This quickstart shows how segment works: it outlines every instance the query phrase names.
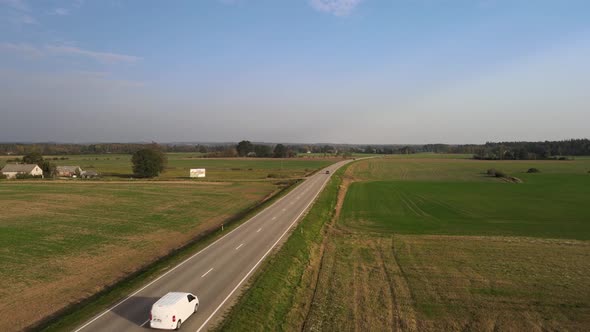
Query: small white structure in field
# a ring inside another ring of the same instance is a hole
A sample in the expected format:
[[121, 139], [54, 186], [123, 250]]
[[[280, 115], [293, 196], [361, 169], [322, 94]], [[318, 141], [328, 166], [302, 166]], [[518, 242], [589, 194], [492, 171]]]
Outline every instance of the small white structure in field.
[[26, 174], [32, 176], [38, 176], [43, 177], [43, 171], [38, 165], [34, 164], [9, 164], [4, 167], [1, 171], [8, 179], [13, 179], [19, 174]]
[[202, 168], [200, 169], [190, 169], [190, 178], [205, 178], [206, 176], [206, 169]]

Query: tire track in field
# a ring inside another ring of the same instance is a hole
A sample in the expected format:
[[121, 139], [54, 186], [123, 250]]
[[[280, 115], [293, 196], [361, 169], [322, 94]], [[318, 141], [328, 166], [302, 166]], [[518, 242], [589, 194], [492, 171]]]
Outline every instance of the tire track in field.
[[406, 194], [400, 191], [398, 191], [399, 196], [401, 200], [405, 203], [408, 208], [418, 216], [428, 217], [432, 217], [432, 216], [423, 210]]
[[478, 216], [472, 212], [468, 210], [455, 206], [452, 205], [439, 199], [434, 198], [432, 197], [428, 197], [428, 198], [424, 196], [416, 194], [416, 196], [421, 198], [427, 202], [430, 202], [453, 211], [455, 211], [462, 215], [466, 217], [475, 218], [479, 217]]
[[416, 299], [409, 285], [408, 279], [405, 271], [399, 263], [395, 248], [395, 234], [391, 238], [390, 249], [388, 251], [389, 260], [392, 264], [385, 266], [386, 272], [388, 266], [393, 270], [390, 273], [388, 270], [388, 276], [390, 279], [390, 284], [396, 297], [398, 320], [400, 331], [417, 331], [417, 324], [415, 308], [416, 304]]

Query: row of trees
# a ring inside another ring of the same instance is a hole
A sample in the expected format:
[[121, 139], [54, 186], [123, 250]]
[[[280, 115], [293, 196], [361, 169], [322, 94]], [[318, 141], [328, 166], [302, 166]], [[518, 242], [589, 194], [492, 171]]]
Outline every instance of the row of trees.
[[[459, 145], [439, 144], [413, 145], [365, 145], [343, 144], [281, 144], [255, 143], [245, 140], [237, 143], [193, 144], [163, 144], [158, 146], [158, 150], [164, 152], [198, 152], [203, 154], [207, 157], [291, 157], [309, 152], [330, 155], [371, 154], [406, 154], [423, 152], [472, 154], [479, 159], [546, 159], [558, 156], [571, 156], [590, 155], [590, 140], [586, 139], [571, 139], [573, 140], [536, 142], [507, 142]], [[132, 154], [142, 149], [151, 148], [153, 144], [124, 143], [80, 144], [67, 144], [45, 143], [38, 144], [4, 143], [0, 145], [0, 154], [8, 154], [23, 155], [33, 153], [45, 155], [90, 154], [120, 153], [127, 154]]]
[[238, 156], [243, 157], [267, 157], [282, 158], [295, 157], [297, 154], [295, 150], [291, 147], [286, 146], [282, 144], [278, 144], [273, 147], [269, 145], [263, 144], [253, 144], [251, 141], [243, 140], [237, 144], [236, 148], [236, 152]]

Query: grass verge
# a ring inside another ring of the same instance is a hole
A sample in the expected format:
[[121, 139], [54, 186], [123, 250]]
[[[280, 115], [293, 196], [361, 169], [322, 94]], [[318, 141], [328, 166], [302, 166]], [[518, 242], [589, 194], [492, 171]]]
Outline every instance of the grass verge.
[[325, 225], [332, 219], [337, 201], [338, 192], [342, 179], [342, 175], [347, 166], [344, 166], [334, 174], [311, 209], [297, 226], [291, 235], [278, 252], [271, 256], [256, 273], [249, 286], [216, 329], [226, 331], [271, 331], [300, 330], [306, 314], [309, 296], [312, 290], [313, 277], [309, 275], [311, 267], [318, 263], [313, 261], [318, 255], [326, 230]]
[[229, 218], [223, 223], [224, 227], [223, 231], [217, 227], [202, 233], [188, 243], [129, 275], [125, 278], [104, 289], [80, 302], [72, 303], [57, 313], [26, 329], [33, 331], [59, 331], [72, 330], [86, 321], [120, 301], [129, 294], [196, 253], [249, 219], [295, 188], [298, 181], [293, 181], [290, 185], [286, 186], [270, 197], [240, 212]]

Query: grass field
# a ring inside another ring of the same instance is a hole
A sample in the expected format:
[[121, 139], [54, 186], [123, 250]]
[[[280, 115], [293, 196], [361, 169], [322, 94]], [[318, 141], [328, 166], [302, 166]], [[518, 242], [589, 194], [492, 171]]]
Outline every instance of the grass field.
[[[202, 158], [202, 154], [194, 153], [167, 153], [168, 162], [166, 169], [158, 178], [163, 180], [184, 179], [189, 179], [189, 169], [194, 168], [206, 168], [206, 179], [195, 179], [195, 181], [259, 180], [269, 178], [269, 174], [274, 178], [294, 178], [301, 177], [316, 169], [326, 166], [340, 159], [328, 158], [289, 158], [285, 159], [265, 158]], [[113, 180], [132, 178], [131, 155], [125, 154], [102, 154], [100, 155], [83, 155], [49, 156], [44, 157], [56, 165], [76, 165], [85, 170], [97, 170], [104, 178]], [[9, 160], [16, 156], [0, 156], [0, 168]], [[59, 160], [63, 157], [67, 160]]]
[[[255, 206], [288, 185], [284, 180], [240, 181], [235, 179], [245, 179], [245, 167], [252, 167], [254, 173], [263, 174], [283, 169], [286, 177], [299, 177], [331, 162], [326, 160], [218, 160], [205, 160], [209, 166], [224, 169], [217, 174], [214, 182], [187, 181], [118, 181], [114, 178], [104, 181], [20, 181], [6, 180], [0, 181], [0, 274], [0, 313], [12, 320], [0, 319], [0, 330], [5, 331], [24, 328], [69, 304], [90, 296], [206, 232], [220, 227], [221, 223]], [[97, 156], [93, 163], [101, 162], [106, 169], [116, 170], [124, 162], [113, 157]], [[90, 156], [71, 156], [65, 163], [70, 165], [76, 157], [82, 162]], [[170, 162], [181, 168], [183, 158]], [[41, 293], [44, 300], [38, 301]]]
[[[236, 327], [235, 322], [247, 319], [266, 322], [254, 327], [271, 330], [340, 331], [390, 330], [407, 331], [510, 331], [587, 330], [590, 323], [590, 209], [586, 203], [590, 193], [590, 159], [582, 158], [572, 161], [512, 161], [490, 162], [430, 155], [371, 159], [354, 163], [345, 172], [339, 203], [335, 221], [327, 223], [325, 240], [321, 244], [306, 246], [309, 256], [292, 259], [291, 266], [299, 266], [303, 274], [293, 285], [286, 286], [281, 275], [264, 272], [228, 317], [230, 327]], [[489, 168], [499, 169], [523, 180], [519, 185], [483, 175]], [[291, 298], [291, 309], [283, 312], [272, 309], [286, 298]], [[530, 175], [525, 171], [533, 166], [542, 172]], [[253, 301], [249, 294], [257, 294], [262, 301]], [[254, 305], [260, 311], [244, 309]]]

